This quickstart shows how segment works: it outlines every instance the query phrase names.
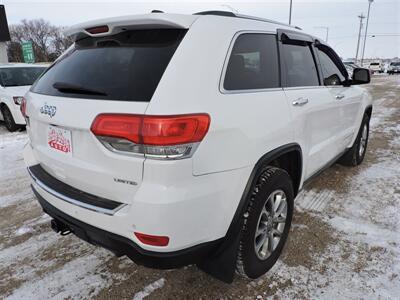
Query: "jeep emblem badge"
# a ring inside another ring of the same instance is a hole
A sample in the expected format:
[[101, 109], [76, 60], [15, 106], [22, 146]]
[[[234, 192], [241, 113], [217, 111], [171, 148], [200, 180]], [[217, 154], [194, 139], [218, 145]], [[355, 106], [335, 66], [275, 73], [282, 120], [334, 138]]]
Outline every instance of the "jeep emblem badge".
[[56, 114], [56, 110], [57, 110], [56, 106], [51, 106], [46, 104], [48, 103], [45, 103], [40, 109], [40, 113], [46, 115], [50, 116], [51, 118]]

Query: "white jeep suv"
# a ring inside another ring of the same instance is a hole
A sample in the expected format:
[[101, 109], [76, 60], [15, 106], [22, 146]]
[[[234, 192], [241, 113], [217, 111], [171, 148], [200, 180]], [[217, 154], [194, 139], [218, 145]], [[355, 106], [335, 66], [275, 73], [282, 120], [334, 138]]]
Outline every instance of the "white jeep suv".
[[72, 233], [89, 242], [109, 249], [118, 255], [127, 255], [137, 263], [156, 268], [172, 268], [194, 263], [217, 278], [229, 282], [233, 280], [235, 269], [241, 274], [254, 279], [268, 271], [278, 259], [287, 238], [293, 214], [293, 201], [305, 182], [338, 159], [344, 164], [354, 166], [361, 163], [366, 151], [372, 104], [370, 95], [357, 84], [370, 82], [369, 70], [355, 68], [353, 78], [349, 78], [345, 68], [337, 54], [326, 44], [296, 28], [275, 22], [231, 13], [211, 11], [190, 15], [156, 13], [99, 20], [74, 26], [67, 32], [75, 41], [74, 45], [47, 70], [32, 87], [23, 104], [30, 141], [23, 152], [32, 180], [32, 188], [45, 212], [51, 216], [53, 229], [62, 234]]

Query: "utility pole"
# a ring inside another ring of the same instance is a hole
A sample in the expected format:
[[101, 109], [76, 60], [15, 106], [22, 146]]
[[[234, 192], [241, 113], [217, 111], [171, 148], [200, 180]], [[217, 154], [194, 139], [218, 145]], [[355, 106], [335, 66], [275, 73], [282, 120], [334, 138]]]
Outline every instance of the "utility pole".
[[289, 17], [289, 25], [291, 25], [292, 13], [292, 0], [290, 0], [290, 4]]
[[368, 0], [369, 2], [367, 17], [366, 27], [365, 32], [363, 48], [361, 60], [361, 65], [362, 67], [363, 63], [365, 51], [367, 36], [368, 26], [369, 22], [370, 10], [371, 5], [374, 0]]
[[329, 31], [329, 27], [320, 27], [326, 29], [326, 37], [325, 41], [328, 42]]
[[224, 7], [228, 8], [228, 9], [237, 14], [239, 14], [239, 11], [230, 5], [226, 4], [223, 4], [220, 6]]
[[360, 18], [360, 22], [358, 38], [357, 47], [356, 52], [355, 61], [357, 64], [358, 58], [359, 48], [361, 37], [361, 33], [363, 25], [363, 20], [365, 17], [362, 13], [357, 17]]
[[328, 42], [329, 32], [329, 27], [325, 26], [316, 26], [318, 27], [313, 27], [316, 28], [325, 29], [326, 31], [326, 36], [325, 41]]

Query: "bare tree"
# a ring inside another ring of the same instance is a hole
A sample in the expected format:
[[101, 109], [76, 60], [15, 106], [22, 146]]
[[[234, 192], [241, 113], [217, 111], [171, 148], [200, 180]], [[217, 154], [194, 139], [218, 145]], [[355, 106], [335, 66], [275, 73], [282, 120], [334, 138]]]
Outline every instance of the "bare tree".
[[34, 20], [22, 20], [20, 24], [10, 26], [10, 30], [11, 40], [8, 44], [8, 53], [10, 61], [23, 61], [21, 43], [25, 41], [31, 41], [33, 45], [36, 61], [46, 62], [55, 60], [57, 57], [71, 45], [72, 40], [64, 35], [61, 27], [57, 27], [42, 19], [38, 19]]
[[52, 53], [54, 57], [52, 60], [54, 60], [61, 55], [64, 51], [68, 49], [68, 48], [73, 42], [73, 40], [69, 37], [64, 35], [63, 30], [64, 32], [64, 28], [56, 28], [58, 29], [54, 31], [52, 39]]

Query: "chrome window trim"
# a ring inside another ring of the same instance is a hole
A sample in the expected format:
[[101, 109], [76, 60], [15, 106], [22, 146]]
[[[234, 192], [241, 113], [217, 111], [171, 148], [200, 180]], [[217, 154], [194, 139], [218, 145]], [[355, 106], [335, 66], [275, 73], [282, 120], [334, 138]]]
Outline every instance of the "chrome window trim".
[[[85, 203], [82, 202], [64, 195], [50, 188], [41, 181], [31, 172], [29, 168], [27, 168], [29, 174], [35, 183], [42, 189], [53, 196], [59, 199], [74, 205], [93, 211], [100, 213], [101, 213], [112, 216], [113, 215], [118, 211], [127, 205], [128, 204], [123, 204], [123, 203], [114, 209], [112, 210], [99, 207]], [[33, 185], [33, 187], [37, 192], [37, 190]]]
[[315, 89], [325, 89], [328, 87], [321, 85], [317, 86], [302, 86], [288, 87], [284, 87], [283, 90], [298, 90]]

